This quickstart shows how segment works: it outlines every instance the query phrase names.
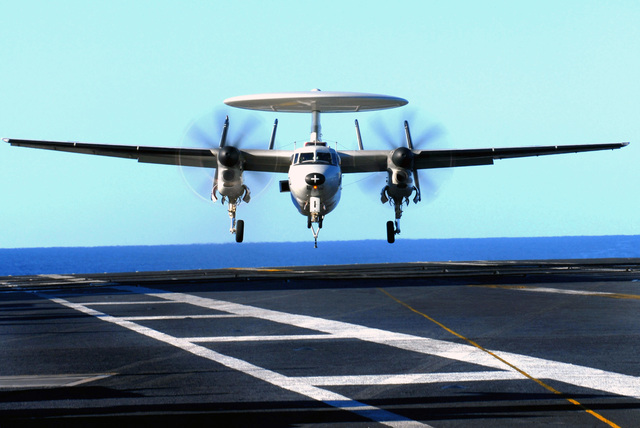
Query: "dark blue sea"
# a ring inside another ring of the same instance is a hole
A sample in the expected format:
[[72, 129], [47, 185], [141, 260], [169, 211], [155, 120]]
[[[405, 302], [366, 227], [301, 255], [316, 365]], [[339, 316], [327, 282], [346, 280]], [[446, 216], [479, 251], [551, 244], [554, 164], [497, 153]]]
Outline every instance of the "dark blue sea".
[[440, 261], [578, 259], [607, 258], [640, 258], [640, 236], [587, 236], [579, 237], [497, 238], [465, 239], [399, 240], [393, 245], [377, 240], [319, 242], [319, 248], [314, 250], [312, 242], [279, 243], [241, 243], [152, 246], [132, 246], [53, 248], [0, 249], [0, 276], [49, 274], [154, 271], [208, 269], [235, 267], [268, 267], [322, 265]]

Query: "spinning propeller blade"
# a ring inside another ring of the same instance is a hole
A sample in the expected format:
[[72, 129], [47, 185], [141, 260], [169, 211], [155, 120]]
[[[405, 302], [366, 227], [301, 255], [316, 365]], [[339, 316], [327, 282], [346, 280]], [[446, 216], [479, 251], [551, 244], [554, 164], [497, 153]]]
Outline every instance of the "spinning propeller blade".
[[[242, 116], [238, 122], [231, 126], [229, 117], [224, 109], [215, 109], [195, 120], [190, 124], [181, 141], [181, 147], [188, 148], [197, 148], [216, 149], [231, 146], [239, 148], [249, 145], [257, 145], [250, 143], [259, 141], [256, 134], [262, 122], [253, 115], [247, 115], [237, 114], [238, 117]], [[217, 169], [204, 166], [187, 166], [180, 161], [181, 175], [190, 190], [200, 198], [208, 202], [211, 200], [211, 192]], [[248, 186], [252, 188], [252, 194], [254, 198], [263, 192], [272, 180], [259, 173], [244, 172], [244, 176]], [[269, 145], [275, 144], [275, 127]]]
[[[448, 145], [445, 141], [445, 132], [442, 126], [420, 118], [416, 110], [403, 109], [390, 114], [398, 119], [398, 113], [404, 116], [403, 129], [399, 127], [390, 129], [380, 117], [374, 118], [370, 126], [380, 141], [391, 150], [404, 146], [412, 150], [422, 150], [440, 148], [445, 149]], [[449, 169], [444, 168], [437, 171], [413, 170], [414, 181], [415, 185], [420, 191], [418, 201], [422, 200], [423, 196], [429, 199], [434, 199], [445, 178], [452, 173]], [[410, 132], [410, 122], [419, 132]], [[387, 112], [386, 117], [390, 116]]]

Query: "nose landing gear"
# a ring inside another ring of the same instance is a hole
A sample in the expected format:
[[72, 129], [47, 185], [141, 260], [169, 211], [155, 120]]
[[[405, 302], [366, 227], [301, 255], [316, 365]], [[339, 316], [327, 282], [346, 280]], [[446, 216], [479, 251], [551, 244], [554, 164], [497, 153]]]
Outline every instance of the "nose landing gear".
[[[321, 208], [320, 198], [314, 197], [310, 197], [310, 212], [307, 218], [307, 227], [312, 230], [314, 238], [314, 248], [317, 248], [317, 243], [319, 232], [322, 227], [323, 221], [324, 216], [320, 214], [320, 206]], [[317, 223], [317, 229], [313, 226]]]
[[[323, 217], [318, 213], [311, 213], [307, 218], [307, 227], [312, 230], [314, 238], [314, 248], [317, 248], [317, 242], [320, 229], [322, 228], [324, 215]], [[318, 229], [313, 225], [317, 224], [317, 228]]]

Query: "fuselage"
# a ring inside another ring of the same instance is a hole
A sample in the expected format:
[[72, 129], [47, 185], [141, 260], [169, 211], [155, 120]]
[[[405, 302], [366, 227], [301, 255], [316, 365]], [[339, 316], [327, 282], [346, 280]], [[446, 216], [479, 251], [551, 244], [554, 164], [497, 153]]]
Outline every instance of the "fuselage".
[[342, 176], [340, 166], [340, 158], [334, 149], [327, 147], [325, 143], [319, 142], [307, 143], [301, 148], [294, 151], [288, 173], [290, 193], [294, 204], [302, 215], [309, 216], [317, 215], [321, 217], [332, 211], [337, 205], [340, 199]]

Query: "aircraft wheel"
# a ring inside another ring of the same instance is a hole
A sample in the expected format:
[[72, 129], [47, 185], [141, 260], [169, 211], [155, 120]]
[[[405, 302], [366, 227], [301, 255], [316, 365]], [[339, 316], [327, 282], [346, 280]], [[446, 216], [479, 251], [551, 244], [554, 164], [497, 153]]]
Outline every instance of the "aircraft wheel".
[[393, 221], [388, 221], [386, 226], [387, 228], [387, 239], [388, 243], [394, 243], [395, 241], [395, 226]]
[[308, 216], [307, 219], [307, 228], [310, 229], [312, 225], [311, 216]]
[[236, 225], [236, 232], [235, 234], [236, 242], [240, 243], [243, 242], [244, 230], [244, 221], [242, 220], [237, 220]]

